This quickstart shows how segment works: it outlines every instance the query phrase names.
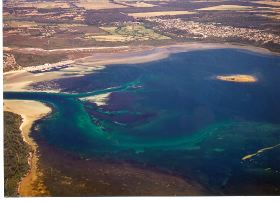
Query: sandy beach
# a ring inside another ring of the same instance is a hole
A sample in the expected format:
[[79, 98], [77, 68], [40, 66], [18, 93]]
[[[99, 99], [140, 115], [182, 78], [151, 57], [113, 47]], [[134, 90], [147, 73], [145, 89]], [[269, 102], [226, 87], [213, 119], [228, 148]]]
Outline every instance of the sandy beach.
[[[227, 48], [233, 48], [237, 49], [247, 51], [258, 54], [273, 55], [280, 55], [266, 49], [252, 46], [238, 45], [230, 44], [226, 43], [222, 44], [210, 43], [180, 43], [182, 44], [167, 45], [158, 47], [150, 46], [128, 47], [121, 47], [122, 51], [115, 53], [95, 53], [91, 56], [85, 57], [80, 59], [76, 59], [69, 67], [58, 71], [53, 71], [41, 73], [34, 74], [25, 70], [20, 70], [8, 72], [4, 73], [4, 91], [38, 91], [29, 86], [34, 83], [39, 82], [62, 78], [68, 78], [93, 73], [101, 68], [105, 68], [106, 65], [113, 64], [136, 64], [150, 62], [166, 58], [171, 54], [182, 52], [194, 51], [199, 50], [203, 50]], [[41, 91], [58, 93], [60, 90], [39, 90]], [[51, 51], [56, 51], [54, 50], [48, 50]], [[58, 49], [59, 51], [63, 50]]]
[[23, 139], [26, 143], [30, 145], [32, 149], [32, 153], [30, 153], [29, 162], [30, 166], [30, 170], [28, 174], [23, 178], [19, 185], [18, 191], [20, 196], [35, 196], [39, 194], [47, 194], [47, 191], [42, 183], [42, 182], [36, 182], [36, 187], [33, 187], [33, 183], [37, 180], [38, 181], [38, 178], [41, 174], [38, 169], [37, 164], [38, 160], [37, 151], [37, 145], [34, 141], [29, 135], [32, 125], [35, 121], [43, 117], [51, 112], [51, 108], [47, 107], [46, 105], [42, 103], [37, 101], [23, 100], [4, 100], [4, 111], [9, 111], [21, 115], [23, 121], [20, 129], [22, 132]]

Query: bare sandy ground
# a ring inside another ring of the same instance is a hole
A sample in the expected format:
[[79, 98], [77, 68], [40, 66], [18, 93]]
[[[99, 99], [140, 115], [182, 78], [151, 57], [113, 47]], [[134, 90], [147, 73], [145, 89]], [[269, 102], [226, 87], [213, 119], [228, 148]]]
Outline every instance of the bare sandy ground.
[[203, 8], [201, 8], [196, 10], [205, 11], [222, 11], [231, 10], [235, 11], [244, 10], [249, 10], [253, 8], [251, 6], [247, 6], [233, 5], [218, 5], [220, 6], [215, 6]]
[[129, 13], [128, 15], [133, 17], [136, 18], [142, 18], [155, 17], [164, 16], [168, 16], [183, 15], [194, 14], [197, 12], [185, 11], [161, 11], [159, 12], [147, 12], [133, 13]]
[[47, 107], [46, 105], [42, 103], [37, 101], [23, 100], [4, 100], [4, 111], [9, 111], [21, 115], [23, 121], [20, 127], [24, 141], [32, 147], [32, 153], [30, 153], [29, 161], [30, 167], [30, 171], [21, 181], [18, 189], [20, 196], [35, 196], [39, 194], [46, 194], [47, 192], [42, 182], [37, 182], [36, 187], [33, 187], [33, 184], [38, 178], [41, 174], [37, 167], [38, 157], [36, 153], [37, 151], [37, 146], [33, 139], [29, 135], [32, 125], [35, 121], [41, 118], [47, 114], [51, 112], [51, 108]]
[[108, 0], [80, 0], [76, 3], [75, 4], [76, 6], [91, 10], [91, 9], [93, 10], [108, 9], [123, 8], [127, 7], [125, 5], [117, 4]]
[[222, 76], [223, 75], [215, 77], [219, 80], [230, 82], [245, 83], [250, 83], [257, 82], [257, 78], [255, 76], [249, 75], [226, 75]]
[[[36, 74], [31, 73], [24, 70], [21, 70], [4, 73], [4, 91], [36, 91], [28, 86], [31, 84], [38, 82], [51, 80], [61, 78], [79, 76], [84, 76], [82, 75], [93, 73], [101, 68], [105, 68], [106, 65], [113, 64], [133, 64], [149, 62], [158, 60], [166, 58], [171, 54], [181, 52], [186, 52], [191, 51], [212, 49], [229, 48], [233, 48], [246, 51], [250, 51], [257, 54], [275, 55], [279, 55], [279, 53], [274, 53], [266, 49], [249, 46], [236, 45], [225, 43], [226, 44], [204, 43], [183, 43], [179, 44], [156, 47], [152, 46], [126, 47], [122, 46], [120, 52], [114, 54], [116, 47], [112, 48], [112, 53], [95, 53], [90, 56], [83, 58], [75, 60], [73, 64], [69, 67], [65, 69], [58, 71], [48, 72]], [[31, 50], [35, 51], [53, 51], [51, 52], [60, 51], [69, 51], [69, 49], [61, 50], [63, 49], [54, 50]], [[58, 91], [54, 91], [46, 90], [46, 92], [60, 92]], [[92, 47], [86, 49], [96, 49]], [[31, 51], [29, 48], [28, 51]]]

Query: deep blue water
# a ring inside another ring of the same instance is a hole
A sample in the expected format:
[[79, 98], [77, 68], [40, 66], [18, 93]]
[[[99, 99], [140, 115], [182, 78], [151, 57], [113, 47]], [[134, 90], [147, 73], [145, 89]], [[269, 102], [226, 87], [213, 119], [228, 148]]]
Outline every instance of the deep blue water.
[[[4, 97], [8, 99], [24, 99], [39, 100], [53, 106], [54, 110], [52, 114], [38, 123], [40, 135], [47, 143], [71, 152], [90, 157], [130, 162], [170, 172], [188, 179], [196, 180], [214, 193], [223, 194], [243, 194], [248, 187], [257, 193], [259, 185], [272, 191], [266, 193], [280, 194], [280, 146], [280, 109], [279, 103], [280, 97], [280, 57], [257, 54], [234, 49], [220, 49], [188, 52], [175, 54], [166, 59], [142, 64], [128, 65], [110, 65], [96, 73], [81, 77], [62, 79], [51, 81], [64, 91], [73, 94], [29, 93], [4, 93]], [[258, 81], [254, 83], [240, 83], [221, 81], [214, 78], [218, 75], [230, 75], [232, 74], [249, 74], [257, 77]], [[98, 106], [93, 103], [82, 101], [77, 98], [100, 94], [111, 92], [106, 106]], [[255, 153], [261, 149], [275, 146], [247, 159], [241, 160], [247, 155]]]

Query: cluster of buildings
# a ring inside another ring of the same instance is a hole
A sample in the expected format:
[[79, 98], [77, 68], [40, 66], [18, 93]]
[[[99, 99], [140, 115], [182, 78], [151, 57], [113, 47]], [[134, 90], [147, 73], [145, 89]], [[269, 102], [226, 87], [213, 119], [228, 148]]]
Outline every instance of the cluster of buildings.
[[33, 73], [39, 73], [53, 71], [61, 69], [66, 68], [75, 61], [69, 60], [65, 61], [63, 61], [51, 64], [47, 63], [42, 65], [26, 67], [25, 70]]
[[223, 39], [236, 38], [252, 41], [264, 43], [272, 42], [273, 43], [280, 44], [280, 36], [271, 33], [267, 33], [263, 31], [255, 29], [245, 28], [241, 28], [229, 26], [223, 26], [217, 23], [203, 23], [191, 21], [184, 21], [178, 18], [174, 19], [149, 18], [148, 18], [147, 20], [154, 23], [158, 24], [158, 29], [162, 31], [172, 32], [173, 33], [177, 31], [177, 36], [182, 38], [187, 36], [198, 39], [217, 38], [225, 38]]
[[4, 52], [3, 55], [3, 70], [4, 72], [14, 70], [20, 69], [21, 67], [22, 66], [18, 65], [13, 54], [7, 53]]

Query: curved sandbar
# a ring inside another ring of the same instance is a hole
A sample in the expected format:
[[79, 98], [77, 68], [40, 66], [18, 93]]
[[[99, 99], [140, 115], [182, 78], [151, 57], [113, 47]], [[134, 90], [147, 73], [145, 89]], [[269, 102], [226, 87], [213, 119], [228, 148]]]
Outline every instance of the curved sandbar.
[[23, 139], [26, 143], [30, 145], [32, 149], [32, 152], [29, 157], [28, 161], [30, 165], [30, 170], [28, 174], [23, 178], [19, 185], [18, 191], [20, 196], [35, 196], [39, 194], [37, 193], [44, 194], [48, 194], [43, 184], [39, 182], [37, 183], [35, 188], [33, 185], [40, 175], [40, 173], [37, 168], [38, 156], [36, 155], [37, 151], [37, 145], [34, 141], [29, 135], [32, 125], [35, 121], [43, 117], [51, 112], [51, 108], [42, 103], [37, 101], [23, 100], [4, 100], [4, 111], [9, 111], [21, 115], [23, 121], [20, 127], [20, 129], [22, 132]]
[[251, 75], [242, 75], [239, 74], [235, 75], [229, 75], [221, 76], [217, 76], [216, 79], [224, 81], [233, 82], [245, 83], [249, 83], [256, 82], [257, 80], [257, 78]]
[[252, 154], [249, 154], [243, 157], [242, 160], [246, 160], [251, 158], [257, 155], [266, 151], [266, 150], [270, 150], [280, 146], [280, 144], [277, 144], [277, 145], [269, 147], [268, 147], [261, 149], [260, 149], [256, 152]]

